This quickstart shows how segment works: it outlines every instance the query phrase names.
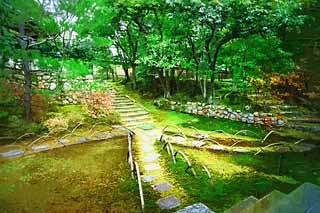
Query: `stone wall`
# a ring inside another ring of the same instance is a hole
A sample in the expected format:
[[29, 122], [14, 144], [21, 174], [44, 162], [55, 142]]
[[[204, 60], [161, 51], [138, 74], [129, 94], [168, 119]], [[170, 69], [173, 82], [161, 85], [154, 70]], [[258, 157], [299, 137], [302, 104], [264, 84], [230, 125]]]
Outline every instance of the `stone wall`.
[[[240, 121], [246, 123], [252, 124], [256, 124], [272, 126], [284, 126], [285, 122], [281, 118], [276, 116], [271, 113], [257, 112], [246, 112], [238, 110], [233, 110], [225, 106], [208, 104], [204, 103], [194, 102], [181, 103], [173, 101], [168, 102], [170, 110], [182, 112], [190, 114], [201, 115], [209, 117], [220, 118], [231, 119], [229, 120]], [[155, 104], [159, 106], [161, 105], [159, 102], [155, 101]]]
[[[65, 105], [72, 104], [79, 104], [82, 98], [86, 96], [85, 92], [80, 92], [76, 90], [73, 90], [72, 85], [83, 82], [91, 83], [95, 80], [93, 75], [88, 75], [84, 76], [81, 76], [75, 79], [60, 79], [59, 82], [63, 87], [63, 91], [56, 92], [52, 100], [56, 103]], [[57, 72], [51, 71], [43, 71], [39, 72], [32, 72], [32, 84], [34, 88], [43, 89], [48, 89], [52, 91], [56, 90], [58, 86]], [[10, 70], [10, 74], [9, 76], [12, 81], [17, 83], [23, 85], [24, 81], [23, 70]]]

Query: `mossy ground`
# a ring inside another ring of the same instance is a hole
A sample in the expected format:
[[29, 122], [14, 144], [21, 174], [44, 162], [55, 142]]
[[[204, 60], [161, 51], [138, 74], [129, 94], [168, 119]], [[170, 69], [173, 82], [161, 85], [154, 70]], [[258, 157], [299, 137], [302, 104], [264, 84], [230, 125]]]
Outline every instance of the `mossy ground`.
[[[197, 173], [197, 177], [193, 177], [190, 172], [185, 172], [187, 165], [183, 159], [179, 157], [176, 164], [173, 164], [171, 159], [164, 151], [162, 156], [165, 160], [167, 166], [170, 170], [171, 177], [176, 179], [188, 194], [191, 203], [200, 202], [204, 203], [216, 212], [222, 212], [238, 202], [252, 195], [260, 198], [276, 189], [285, 193], [288, 193], [296, 188], [301, 184], [305, 182], [309, 182], [320, 185], [320, 166], [318, 152], [300, 153], [289, 153], [284, 155], [279, 175], [279, 154], [268, 154], [256, 156], [249, 154], [237, 154], [219, 153], [207, 151], [202, 151], [189, 148], [175, 146], [174, 149], [184, 151], [191, 162]], [[201, 166], [202, 163], [211, 171], [212, 179], [208, 179], [208, 177]], [[162, 144], [159, 142], [157, 147], [162, 148]]]
[[4, 162], [0, 164], [1, 177], [0, 178], [0, 206], [1, 212], [53, 212], [57, 211], [74, 212], [88, 211], [103, 212], [109, 211], [120, 212], [140, 212], [140, 203], [138, 194], [136, 181], [131, 179], [129, 169], [126, 161], [127, 147], [127, 141], [122, 139], [88, 144], [83, 144], [79, 145], [23, 157], [17, 160]]

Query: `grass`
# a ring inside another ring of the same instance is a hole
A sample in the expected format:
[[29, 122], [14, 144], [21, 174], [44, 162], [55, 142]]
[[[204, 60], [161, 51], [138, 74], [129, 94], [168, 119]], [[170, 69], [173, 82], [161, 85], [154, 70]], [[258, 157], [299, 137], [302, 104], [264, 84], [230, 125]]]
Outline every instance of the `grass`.
[[161, 110], [157, 107], [153, 105], [153, 100], [146, 97], [143, 97], [135, 91], [124, 87], [125, 86], [114, 83], [112, 83], [113, 87], [114, 87], [120, 92], [127, 94], [136, 100], [149, 110], [155, 119], [157, 126], [175, 125], [183, 127], [187, 127], [192, 126], [200, 130], [209, 131], [218, 130], [222, 129], [228, 133], [233, 134], [240, 130], [246, 129], [253, 131], [257, 134], [257, 137], [261, 138], [266, 135], [267, 131], [262, 127], [258, 125], [252, 125], [226, 119], [216, 118], [209, 118], [204, 116], [188, 114], [172, 111]]
[[[185, 173], [186, 164], [180, 157], [177, 161], [177, 164], [173, 164], [170, 157], [166, 155], [163, 156], [167, 165], [170, 169], [172, 177], [176, 179], [187, 192], [192, 202], [202, 202], [216, 212], [222, 212], [238, 202], [252, 195], [258, 198], [260, 198], [276, 189], [285, 193], [289, 193], [301, 184], [305, 182], [309, 182], [320, 185], [320, 163], [318, 151], [303, 153], [285, 153], [283, 159], [279, 176], [279, 154], [268, 154], [255, 156], [250, 154], [238, 154], [218, 153], [207, 151], [202, 151], [190, 148], [174, 147], [175, 150], [183, 150], [189, 158], [199, 177], [193, 177], [190, 173]], [[200, 164], [206, 165], [211, 172], [213, 179], [209, 180], [206, 174], [200, 166]], [[158, 143], [159, 148], [163, 146]]]
[[[72, 147], [67, 147], [62, 150], [56, 150], [36, 154], [17, 159], [17, 160], [4, 162], [0, 164], [0, 212], [15, 212], [19, 211], [32, 212], [60, 211], [71, 212], [83, 211], [112, 212], [141, 212], [138, 188], [136, 181], [131, 179], [130, 172], [126, 160], [126, 156], [127, 146], [125, 141], [121, 140], [115, 140], [89, 144], [84, 144]], [[150, 200], [146, 204], [146, 208], [155, 209], [155, 195], [148, 191], [144, 191]]]

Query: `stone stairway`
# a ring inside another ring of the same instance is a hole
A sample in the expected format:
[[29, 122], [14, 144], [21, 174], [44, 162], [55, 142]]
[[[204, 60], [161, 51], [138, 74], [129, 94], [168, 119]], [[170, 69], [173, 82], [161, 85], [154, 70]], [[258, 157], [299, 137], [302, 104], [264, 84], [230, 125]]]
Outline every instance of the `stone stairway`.
[[118, 95], [113, 96], [112, 101], [112, 106], [114, 110], [120, 114], [120, 117], [123, 124], [127, 127], [136, 127], [146, 125], [151, 125], [153, 122], [148, 113], [147, 110], [133, 100], [131, 99], [127, 96], [118, 94]]
[[316, 185], [309, 183], [304, 183], [296, 189], [289, 194], [285, 194], [276, 190], [275, 190], [258, 200], [256, 197], [251, 196], [240, 202], [236, 204], [224, 213], [257, 213], [255, 212], [264, 213], [284, 213], [288, 212], [293, 213], [302, 213], [300, 212], [316, 213], [320, 212], [320, 187]]
[[133, 144], [137, 153], [137, 159], [141, 168], [142, 180], [147, 183], [158, 193], [160, 197], [157, 201], [157, 205], [162, 209], [172, 210], [176, 208], [180, 205], [180, 200], [185, 198], [186, 194], [182, 188], [170, 178], [166, 169], [162, 165], [160, 159], [161, 154], [156, 147], [155, 143], [161, 135], [161, 129], [154, 126], [153, 121], [147, 110], [142, 106], [127, 96], [119, 94], [117, 94], [112, 97], [112, 106], [116, 112], [120, 114], [121, 121], [125, 127], [129, 128], [135, 132]]

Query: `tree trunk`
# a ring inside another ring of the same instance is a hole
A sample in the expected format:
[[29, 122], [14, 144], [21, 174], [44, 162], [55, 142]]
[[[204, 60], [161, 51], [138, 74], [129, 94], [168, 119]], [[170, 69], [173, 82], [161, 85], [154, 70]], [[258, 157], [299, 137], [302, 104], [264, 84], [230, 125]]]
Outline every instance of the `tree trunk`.
[[22, 62], [22, 66], [24, 73], [24, 90], [23, 103], [25, 110], [25, 117], [27, 121], [31, 121], [32, 119], [31, 98], [32, 99], [32, 77], [29, 65], [29, 63], [28, 59], [24, 58]]
[[169, 98], [171, 97], [171, 93], [170, 92], [171, 90], [170, 85], [170, 81], [169, 70], [166, 69], [165, 72], [165, 79], [164, 77], [165, 83], [165, 87], [164, 96], [165, 98]]
[[130, 80], [128, 68], [129, 67], [123, 66], [123, 68], [125, 75], [125, 81], [124, 82], [125, 84], [128, 83], [129, 79]]
[[214, 54], [212, 63], [210, 65], [211, 74], [210, 79], [210, 98], [214, 103], [215, 101], [215, 84], [214, 86], [215, 75], [214, 77], [216, 66], [217, 60], [220, 49], [223, 44], [224, 43], [219, 43], [217, 46]]
[[25, 113], [25, 118], [28, 122], [32, 120], [31, 97], [32, 99], [32, 84], [31, 71], [29, 65], [29, 57], [27, 45], [29, 44], [23, 39], [26, 38], [25, 26], [23, 22], [22, 24], [19, 24], [19, 31], [21, 39], [20, 40], [20, 45], [25, 52], [25, 54], [22, 58], [22, 67], [24, 74], [24, 89], [23, 102]]
[[136, 89], [136, 64], [132, 64], [132, 73], [131, 73], [132, 87], [134, 89]]

